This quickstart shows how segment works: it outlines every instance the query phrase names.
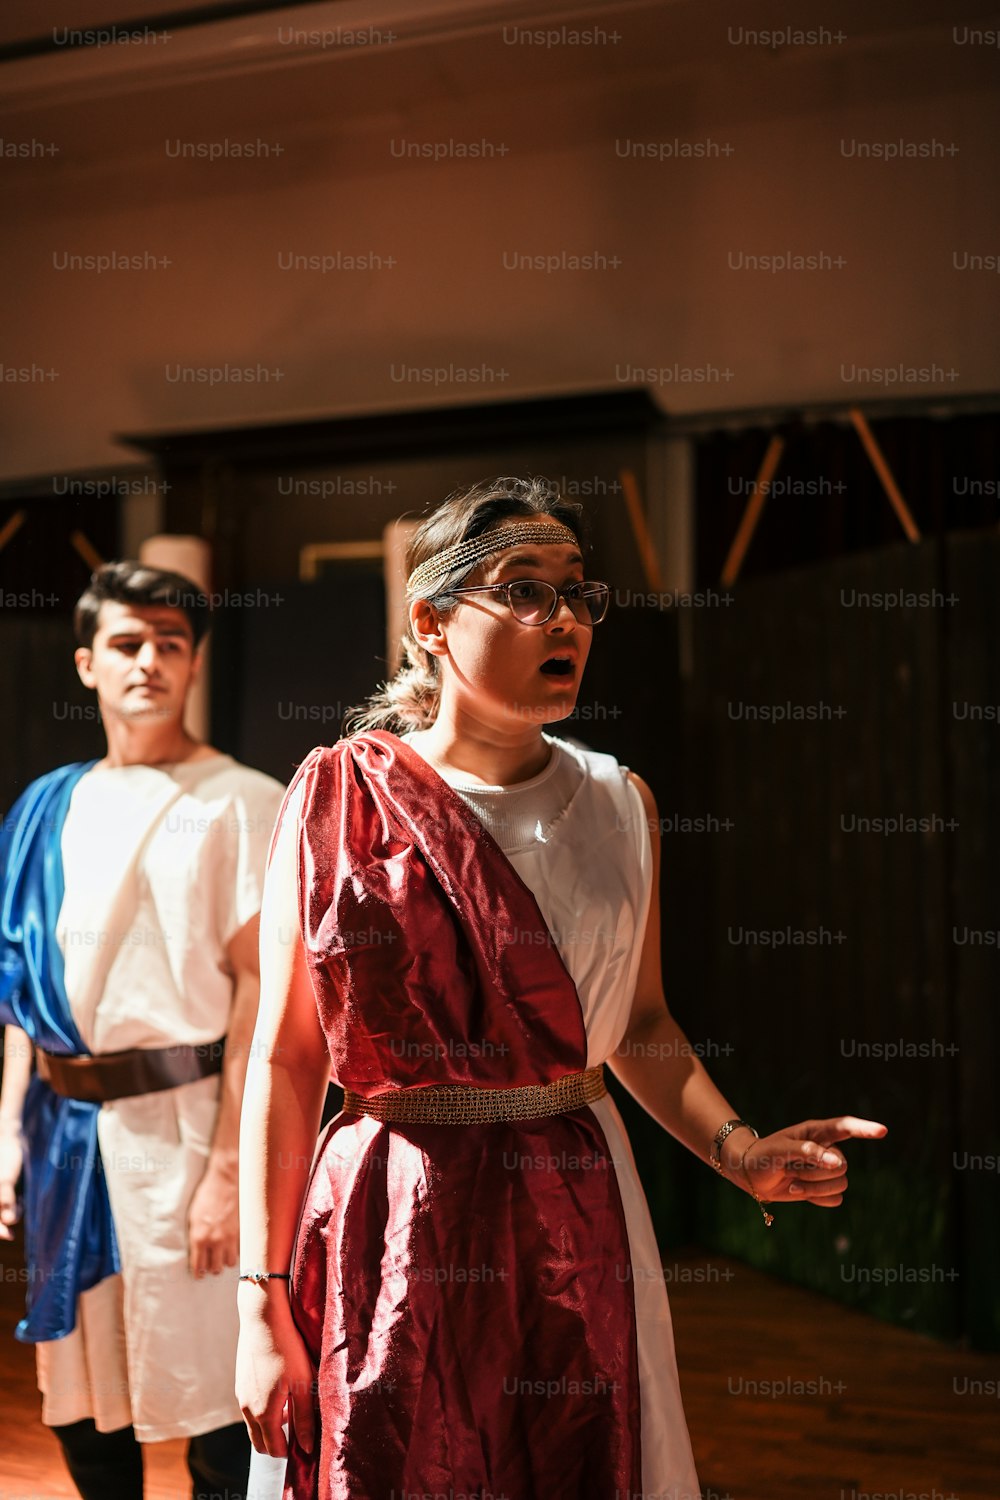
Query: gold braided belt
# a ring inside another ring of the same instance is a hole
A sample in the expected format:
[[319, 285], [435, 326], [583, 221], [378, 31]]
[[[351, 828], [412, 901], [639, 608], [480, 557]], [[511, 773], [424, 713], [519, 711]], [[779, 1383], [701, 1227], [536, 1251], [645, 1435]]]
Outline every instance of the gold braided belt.
[[503, 1088], [439, 1085], [399, 1088], [367, 1098], [345, 1088], [343, 1110], [348, 1113], [371, 1115], [381, 1121], [409, 1123], [472, 1124], [535, 1118], [573, 1110], [604, 1096], [607, 1092], [602, 1067], [598, 1066], [565, 1075], [548, 1084]]

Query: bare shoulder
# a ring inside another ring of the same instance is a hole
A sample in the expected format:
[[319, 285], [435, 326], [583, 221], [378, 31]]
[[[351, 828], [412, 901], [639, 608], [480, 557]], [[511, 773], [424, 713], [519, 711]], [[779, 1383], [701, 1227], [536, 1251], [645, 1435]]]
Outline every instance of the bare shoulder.
[[633, 770], [629, 769], [627, 773], [629, 782], [636, 788], [642, 800], [646, 812], [649, 818], [655, 821], [657, 817], [657, 804], [653, 793], [647, 782]]

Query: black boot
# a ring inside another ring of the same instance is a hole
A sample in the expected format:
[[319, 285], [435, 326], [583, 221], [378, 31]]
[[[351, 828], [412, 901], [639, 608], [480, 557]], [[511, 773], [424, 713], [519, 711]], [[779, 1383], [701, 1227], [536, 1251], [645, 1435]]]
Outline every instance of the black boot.
[[51, 1428], [60, 1442], [69, 1472], [83, 1500], [143, 1500], [143, 1467], [142, 1450], [130, 1425], [107, 1433], [98, 1431], [93, 1419], [85, 1419], [75, 1423]]
[[191, 1438], [188, 1446], [187, 1463], [193, 1480], [192, 1500], [245, 1500], [248, 1485], [251, 1450], [249, 1435], [245, 1422], [241, 1421]]

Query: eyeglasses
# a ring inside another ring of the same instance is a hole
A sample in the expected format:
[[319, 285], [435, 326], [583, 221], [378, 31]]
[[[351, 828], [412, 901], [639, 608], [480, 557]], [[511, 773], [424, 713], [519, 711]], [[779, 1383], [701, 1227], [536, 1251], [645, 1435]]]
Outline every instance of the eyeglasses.
[[550, 620], [558, 607], [559, 598], [565, 599], [578, 621], [586, 625], [595, 625], [605, 618], [610, 600], [610, 586], [604, 582], [578, 581], [561, 590], [541, 579], [524, 579], [499, 584], [442, 590], [442, 596], [468, 594], [476, 592], [503, 592], [511, 611], [519, 622], [533, 626], [542, 626]]

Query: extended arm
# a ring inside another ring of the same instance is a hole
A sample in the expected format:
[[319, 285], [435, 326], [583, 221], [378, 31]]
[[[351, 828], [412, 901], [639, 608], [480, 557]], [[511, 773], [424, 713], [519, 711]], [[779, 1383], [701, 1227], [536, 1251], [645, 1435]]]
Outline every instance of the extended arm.
[[[724, 1123], [739, 1114], [715, 1085], [668, 1008], [662, 984], [659, 911], [660, 847], [658, 808], [652, 793], [642, 778], [629, 774], [642, 799], [652, 843], [653, 876], [651, 898], [634, 1000], [625, 1037], [608, 1066], [650, 1115], [706, 1163], [712, 1138]], [[886, 1126], [846, 1115], [832, 1120], [804, 1122], [756, 1142], [751, 1131], [741, 1127], [732, 1131], [723, 1144], [720, 1155], [725, 1176], [749, 1193], [751, 1180], [755, 1191], [765, 1199], [807, 1200], [828, 1208], [839, 1204], [847, 1187], [846, 1164], [841, 1152], [830, 1149], [834, 1142], [851, 1136], [874, 1139], [886, 1134]], [[738, 1169], [744, 1151], [750, 1179]]]

